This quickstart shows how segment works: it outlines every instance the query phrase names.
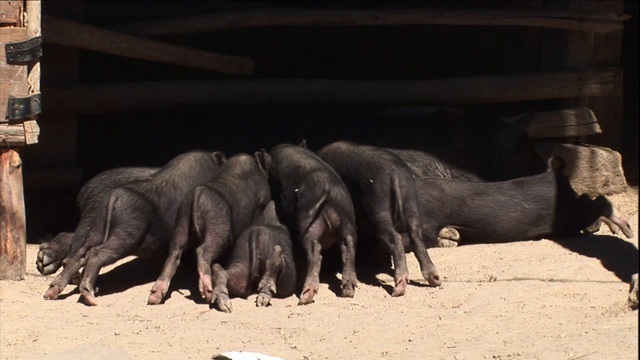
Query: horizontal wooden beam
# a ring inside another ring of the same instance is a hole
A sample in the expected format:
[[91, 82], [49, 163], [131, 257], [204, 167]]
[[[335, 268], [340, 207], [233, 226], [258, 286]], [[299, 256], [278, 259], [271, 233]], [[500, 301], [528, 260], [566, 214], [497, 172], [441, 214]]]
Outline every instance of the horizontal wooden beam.
[[230, 29], [267, 26], [348, 26], [391, 25], [445, 25], [528, 26], [586, 31], [604, 33], [622, 29], [624, 20], [630, 19], [628, 15], [559, 11], [510, 10], [487, 10], [483, 11], [463, 10], [407, 9], [354, 10], [345, 9], [258, 9], [252, 10], [222, 12], [195, 16], [150, 21], [116, 26], [109, 28], [114, 31], [145, 36], [159, 36], [188, 34]]
[[33, 144], [37, 143], [40, 130], [39, 126], [35, 120], [28, 120], [21, 123], [11, 124], [4, 122], [0, 122], [0, 148], [24, 146], [25, 145]]
[[242, 57], [224, 55], [173, 45], [163, 42], [122, 34], [67, 20], [42, 14], [43, 40], [49, 43], [95, 51], [115, 55], [194, 68], [216, 71], [224, 73], [248, 75], [254, 73], [255, 65], [253, 60]]
[[524, 114], [511, 117], [501, 118], [505, 122], [510, 123], [526, 117], [531, 116], [527, 129], [528, 136], [532, 138], [559, 138], [600, 134], [602, 130], [593, 111], [588, 108], [579, 108], [565, 109], [553, 111], [546, 111], [536, 112], [532, 114]]
[[48, 95], [43, 97], [45, 111], [72, 111], [80, 114], [95, 113], [138, 111], [142, 109], [184, 106], [195, 104], [257, 104], [280, 103], [345, 105], [364, 104], [375, 106], [382, 105], [437, 105], [493, 103], [608, 95], [614, 92], [614, 84], [620, 69], [612, 69], [549, 73], [537, 73], [424, 80], [362, 81], [319, 79], [274, 79], [212, 80], [100, 84], [79, 84], [51, 87], [44, 91]]

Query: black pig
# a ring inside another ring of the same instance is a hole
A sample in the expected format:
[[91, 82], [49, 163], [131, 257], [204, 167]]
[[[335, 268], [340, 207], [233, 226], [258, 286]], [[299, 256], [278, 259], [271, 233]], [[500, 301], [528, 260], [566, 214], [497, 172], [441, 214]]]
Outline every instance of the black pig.
[[473, 183], [437, 178], [428, 178], [416, 179], [423, 227], [422, 232], [426, 244], [432, 243], [437, 236], [440, 228], [444, 226], [451, 226], [459, 232], [462, 241], [490, 243], [534, 239], [546, 236], [573, 236], [601, 221], [609, 226], [614, 234], [619, 229], [626, 237], [633, 237], [633, 232], [628, 221], [618, 212], [607, 198], [601, 195], [592, 200], [589, 196], [577, 194], [571, 186], [569, 180], [563, 173], [564, 164], [560, 158], [551, 158], [549, 162], [549, 170], [544, 173], [501, 182], [481, 183]]
[[226, 270], [218, 262], [212, 266], [212, 274], [214, 287], [213, 294], [214, 300], [220, 311], [231, 312], [232, 308], [229, 296], [235, 296], [246, 297], [257, 291], [256, 306], [268, 306], [273, 296], [289, 296], [294, 292], [296, 281], [296, 268], [293, 258], [291, 240], [288, 229], [280, 223], [276, 214], [275, 205], [272, 200], [267, 206], [259, 221], [245, 230], [237, 240]]
[[210, 304], [213, 300], [213, 289], [211, 273], [212, 263], [231, 252], [237, 239], [246, 228], [258, 220], [271, 198], [267, 178], [268, 155], [258, 152], [253, 156], [243, 153], [230, 157], [213, 179], [206, 183], [196, 187], [183, 200], [177, 215], [173, 236], [170, 242], [169, 253], [161, 274], [152, 288], [147, 302], [152, 305], [159, 304], [166, 295], [172, 278], [175, 274], [183, 252], [188, 247], [194, 247], [196, 252], [200, 294]]
[[310, 304], [319, 290], [319, 277], [322, 260], [321, 252], [338, 243], [341, 249], [343, 270], [342, 277], [342, 297], [353, 297], [357, 283], [355, 263], [355, 250], [357, 238], [354, 208], [349, 192], [338, 174], [316, 154], [304, 147], [286, 144], [280, 144], [271, 150], [272, 161], [269, 171], [269, 178], [274, 200], [276, 200], [284, 223], [291, 229], [295, 243], [303, 248], [307, 264], [306, 277], [298, 304]]
[[414, 253], [418, 260], [423, 277], [433, 286], [439, 286], [441, 281], [435, 266], [431, 260], [422, 239], [422, 225], [415, 182], [410, 169], [398, 156], [382, 148], [343, 141], [339, 141], [326, 146], [318, 152], [321, 158], [334, 168], [342, 178], [351, 194], [360, 224], [370, 227], [375, 235], [392, 255], [395, 271], [395, 287], [391, 296], [404, 296], [409, 279], [402, 233], [407, 233]]
[[110, 191], [98, 208], [94, 223], [87, 235], [85, 243], [74, 253], [62, 271], [51, 283], [44, 296], [45, 299], [56, 299], [74, 274], [83, 266], [85, 266], [79, 286], [81, 295], [87, 305], [97, 305], [94, 296], [94, 287], [99, 271], [103, 266], [111, 264], [128, 255], [142, 256], [166, 252], [175, 222], [176, 214], [182, 199], [192, 188], [213, 178], [220, 167], [226, 160], [223, 154], [219, 152], [190, 151], [177, 156], [149, 178], [131, 182]]
[[68, 261], [69, 254], [74, 253], [85, 243], [85, 239], [95, 219], [98, 207], [101, 205], [109, 191], [126, 183], [147, 178], [160, 169], [158, 168], [134, 167], [126, 167], [107, 170], [98, 174], [89, 180], [79, 191], [76, 202], [80, 214], [80, 219], [74, 233], [62, 232], [50, 240], [41, 244], [37, 256], [36, 264], [38, 271], [44, 275], [53, 274]]

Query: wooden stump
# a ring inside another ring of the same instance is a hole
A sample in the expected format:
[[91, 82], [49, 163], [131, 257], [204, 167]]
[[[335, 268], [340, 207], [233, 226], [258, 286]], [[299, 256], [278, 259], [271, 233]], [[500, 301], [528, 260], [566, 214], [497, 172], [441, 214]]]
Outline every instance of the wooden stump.
[[569, 178], [573, 188], [580, 194], [587, 194], [591, 196], [617, 194], [626, 191], [628, 187], [622, 166], [621, 154], [609, 148], [585, 144], [571, 144], [555, 142], [543, 142], [535, 145], [536, 149], [543, 159], [547, 159], [553, 156], [560, 156], [566, 163], [565, 173]]
[[22, 173], [22, 163], [18, 152], [12, 149], [0, 148], [0, 280], [22, 280], [26, 272], [26, 228]]

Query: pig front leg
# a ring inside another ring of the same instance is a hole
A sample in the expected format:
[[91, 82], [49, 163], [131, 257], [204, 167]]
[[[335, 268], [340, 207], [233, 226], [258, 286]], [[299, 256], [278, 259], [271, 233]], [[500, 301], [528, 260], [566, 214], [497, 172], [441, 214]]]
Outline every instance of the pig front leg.
[[272, 298], [277, 292], [277, 288], [276, 283], [279, 275], [283, 270], [285, 265], [282, 253], [282, 248], [278, 245], [276, 245], [270, 257], [267, 259], [265, 272], [258, 286], [258, 295], [256, 299], [256, 306], [261, 307], [269, 306]]
[[72, 233], [61, 233], [49, 241], [42, 243], [37, 254], [36, 265], [38, 271], [44, 275], [54, 274], [63, 264], [63, 260], [69, 255], [74, 234]]
[[446, 226], [441, 229], [438, 234], [438, 247], [454, 247], [458, 246], [460, 239], [460, 235], [458, 231], [454, 228], [449, 226]]
[[78, 249], [75, 253], [71, 253], [63, 262], [67, 262], [66, 263], [61, 273], [53, 279], [44, 295], [44, 299], [57, 299], [59, 295], [69, 283], [71, 280], [85, 264], [86, 260], [85, 256], [90, 249], [100, 244], [102, 239], [101, 231], [94, 229], [88, 234], [88, 236], [84, 245]]

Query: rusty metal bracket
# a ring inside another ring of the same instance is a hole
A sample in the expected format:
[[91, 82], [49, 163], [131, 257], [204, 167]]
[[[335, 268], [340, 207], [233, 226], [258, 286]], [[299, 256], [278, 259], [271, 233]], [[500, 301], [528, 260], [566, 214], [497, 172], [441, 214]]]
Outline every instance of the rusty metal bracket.
[[10, 95], [8, 99], [7, 106], [7, 116], [9, 120], [14, 120], [25, 119], [41, 113], [42, 109], [41, 104], [41, 93], [37, 93], [30, 96], [21, 98]]
[[5, 46], [6, 58], [8, 64], [16, 64], [30, 62], [43, 56], [42, 45], [42, 36], [40, 35], [24, 41], [11, 43], [7, 43]]

